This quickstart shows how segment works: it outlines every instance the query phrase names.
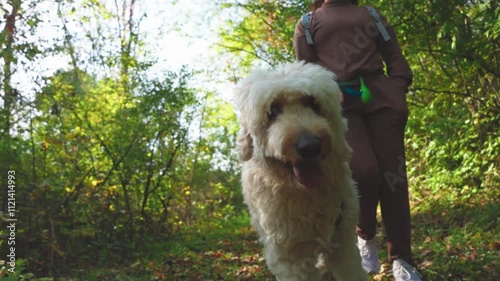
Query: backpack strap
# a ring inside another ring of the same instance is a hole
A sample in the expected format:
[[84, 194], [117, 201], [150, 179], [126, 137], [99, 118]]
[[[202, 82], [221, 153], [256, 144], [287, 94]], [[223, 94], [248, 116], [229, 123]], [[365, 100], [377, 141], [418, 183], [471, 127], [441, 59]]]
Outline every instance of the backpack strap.
[[308, 12], [301, 17], [301, 23], [303, 27], [305, 32], [306, 38], [308, 45], [312, 45], [314, 44], [311, 33], [310, 29], [311, 23], [311, 18], [312, 12]]
[[381, 18], [379, 14], [376, 9], [370, 6], [365, 6], [365, 8], [367, 8], [369, 12], [375, 21], [378, 29], [384, 40], [385, 41], [389, 41], [391, 38], [387, 30], [384, 26], [382, 22], [381, 23]]
[[[387, 30], [383, 24], [380, 16], [376, 9], [370, 6], [365, 6], [365, 7], [371, 15], [374, 20], [375, 20], [376, 24], [377, 27], [384, 40], [385, 41], [389, 41], [391, 38]], [[301, 17], [301, 23], [304, 29], [308, 45], [314, 45], [314, 43], [310, 29], [311, 25], [311, 20], [312, 12], [308, 12]]]

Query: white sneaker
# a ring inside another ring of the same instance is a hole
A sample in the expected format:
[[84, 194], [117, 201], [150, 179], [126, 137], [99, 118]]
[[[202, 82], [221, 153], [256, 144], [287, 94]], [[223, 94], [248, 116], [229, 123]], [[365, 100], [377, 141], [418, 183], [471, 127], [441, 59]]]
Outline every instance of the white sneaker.
[[362, 266], [364, 270], [368, 273], [378, 273], [380, 270], [380, 264], [378, 258], [378, 251], [376, 239], [366, 240], [363, 239], [358, 236], [358, 241], [357, 245], [359, 249], [362, 260]]
[[395, 277], [396, 281], [422, 281], [422, 276], [418, 273], [416, 269], [402, 259], [398, 259], [394, 261], [393, 262], [393, 276]]

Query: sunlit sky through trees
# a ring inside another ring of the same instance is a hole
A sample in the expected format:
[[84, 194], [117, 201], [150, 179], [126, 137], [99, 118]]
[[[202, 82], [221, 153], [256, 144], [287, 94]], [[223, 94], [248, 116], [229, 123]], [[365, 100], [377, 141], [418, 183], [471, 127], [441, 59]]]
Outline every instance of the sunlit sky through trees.
[[[200, 0], [186, 1], [144, 0], [135, 2], [134, 9], [134, 21], [139, 23], [139, 39], [144, 43], [143, 50], [138, 50], [137, 55], [154, 62], [147, 73], [152, 76], [161, 76], [162, 72], [171, 71], [178, 72], [183, 66], [188, 70], [197, 72], [191, 86], [198, 89], [215, 91], [227, 100], [231, 94], [231, 84], [221, 75], [225, 66], [229, 64], [231, 59], [218, 54], [215, 47], [217, 39], [217, 30], [227, 16], [216, 10], [215, 3]], [[64, 24], [72, 36], [71, 41], [79, 58], [88, 57], [88, 62], [84, 64], [88, 71], [98, 76], [108, 74], [99, 69], [99, 65], [92, 64], [90, 57], [99, 50], [94, 49], [89, 39], [88, 34], [98, 38], [98, 30], [109, 42], [101, 42], [100, 52], [114, 52], [119, 45], [118, 22], [115, 18], [111, 17], [104, 20], [95, 18], [96, 15], [87, 14], [91, 9], [75, 9], [74, 6], [85, 6], [86, 1], [80, 0], [73, 4], [58, 4], [53, 1], [43, 1], [35, 7], [41, 21], [38, 25], [36, 33], [27, 37], [27, 41], [34, 42], [46, 52], [57, 44], [62, 44], [65, 35]], [[32, 78], [38, 76], [49, 77], [59, 69], [71, 69], [71, 59], [69, 55], [55, 52], [53, 56], [47, 56], [31, 62], [19, 62], [27, 67], [19, 67], [17, 75], [12, 78], [18, 89], [25, 93], [33, 93], [41, 88], [32, 82], [41, 80]], [[107, 0], [100, 1], [110, 15], [121, 14], [121, 1]], [[1, 7], [10, 7], [4, 2], [7, 0], [0, 0]], [[80, 19], [87, 18], [86, 22]]]

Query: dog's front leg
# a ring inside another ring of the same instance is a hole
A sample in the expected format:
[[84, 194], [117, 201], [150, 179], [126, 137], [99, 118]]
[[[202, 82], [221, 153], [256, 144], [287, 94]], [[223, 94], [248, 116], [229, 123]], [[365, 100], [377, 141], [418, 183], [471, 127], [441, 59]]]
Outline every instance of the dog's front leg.
[[274, 274], [278, 281], [321, 281], [321, 275], [320, 271], [316, 267], [317, 259], [313, 258], [313, 255], [309, 258], [301, 259], [293, 258], [289, 256], [281, 255], [277, 252], [275, 248], [271, 246], [267, 246], [265, 251], [266, 253], [266, 261], [270, 271]]
[[268, 263], [268, 266], [273, 274], [276, 276], [277, 281], [322, 281], [320, 273], [318, 269], [314, 268], [301, 268], [302, 265], [297, 266], [289, 261], [279, 260], [277, 263], [273, 264]]
[[353, 243], [341, 245], [339, 249], [333, 256], [332, 266], [334, 275], [337, 281], [368, 281], [369, 279], [368, 275], [364, 270], [361, 265], [361, 258], [357, 246]]

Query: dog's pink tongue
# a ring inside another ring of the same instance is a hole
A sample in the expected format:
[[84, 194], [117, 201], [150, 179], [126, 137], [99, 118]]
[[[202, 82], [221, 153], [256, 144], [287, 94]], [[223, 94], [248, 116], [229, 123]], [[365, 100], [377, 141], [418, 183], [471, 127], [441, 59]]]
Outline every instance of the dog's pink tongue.
[[317, 164], [313, 163], [306, 163], [308, 164], [293, 165], [293, 170], [294, 174], [299, 182], [307, 188], [312, 189], [317, 188], [320, 186], [322, 179], [322, 174], [320, 168]]

